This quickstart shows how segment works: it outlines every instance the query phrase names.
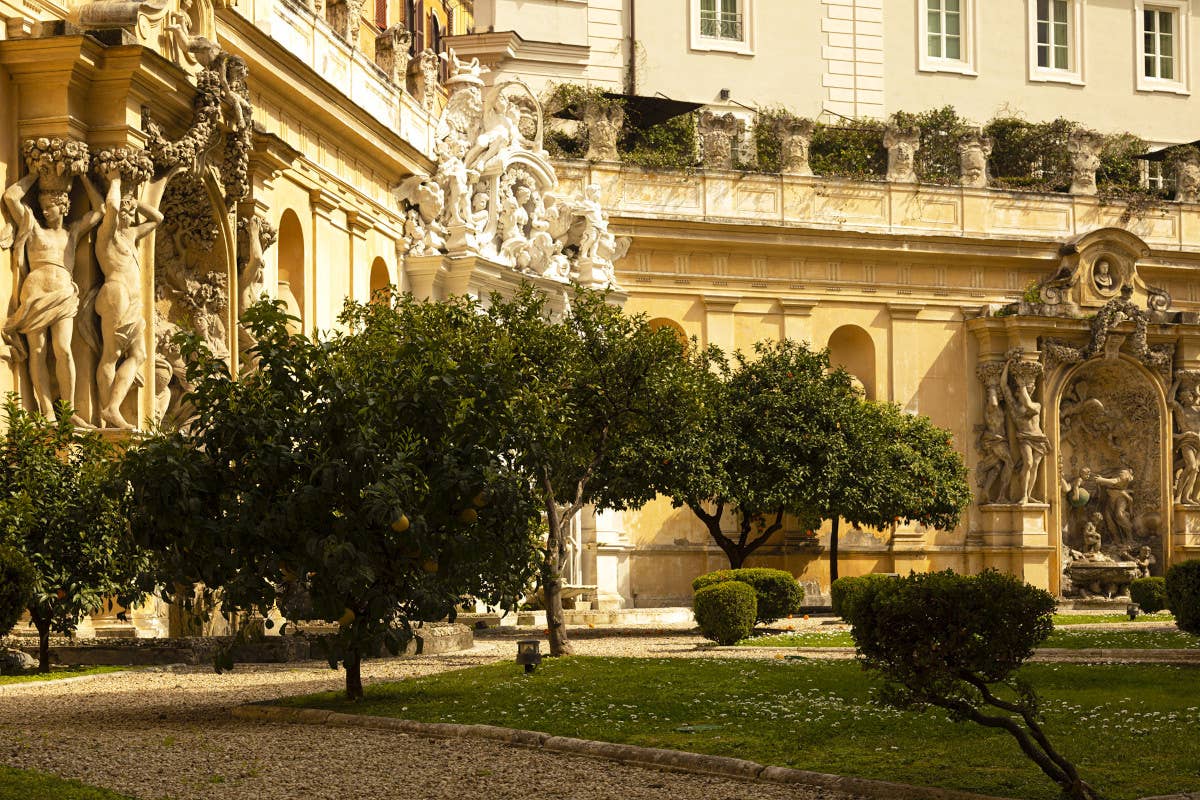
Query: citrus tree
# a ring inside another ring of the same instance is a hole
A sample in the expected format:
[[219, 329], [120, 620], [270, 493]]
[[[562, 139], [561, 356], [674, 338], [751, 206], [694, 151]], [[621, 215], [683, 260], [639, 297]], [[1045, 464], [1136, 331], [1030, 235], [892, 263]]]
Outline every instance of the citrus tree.
[[64, 404], [56, 409], [57, 422], [23, 409], [12, 394], [4, 402], [5, 433], [0, 443], [0, 542], [16, 549], [33, 565], [34, 581], [27, 612], [39, 635], [39, 672], [49, 672], [49, 639], [52, 632], [72, 636], [84, 616], [102, 609], [106, 601], [116, 601], [127, 608], [145, 594], [145, 583], [151, 574], [149, 553], [136, 545], [129, 532], [123, 508], [125, 488], [119, 479], [120, 454], [96, 432], [75, 428], [71, 421], [74, 411]]
[[369, 305], [348, 304], [341, 320], [345, 332], [323, 337], [290, 334], [282, 304], [258, 303], [243, 317], [255, 339], [256, 371], [236, 378], [194, 338], [181, 342], [189, 362], [190, 404], [196, 414], [183, 431], [159, 433], [129, 453], [127, 474], [132, 488], [132, 527], [141, 540], [162, 553], [164, 593], [189, 598], [196, 583], [220, 591], [225, 610], [266, 612], [276, 603], [291, 618], [337, 622], [337, 634], [326, 643], [331, 666], [344, 665], [348, 698], [362, 697], [361, 660], [386, 650], [396, 653], [418, 635], [417, 623], [449, 617], [466, 594], [510, 608], [527, 592], [536, 572], [540, 509], [501, 434], [512, 426], [510, 354], [492, 321], [471, 300], [431, 303], [383, 294]]
[[569, 311], [560, 319], [554, 318], [541, 295], [528, 287], [509, 302], [494, 302], [487, 313], [504, 335], [504, 351], [512, 354], [512, 425], [506, 438], [515, 463], [526, 476], [545, 516], [548, 532], [542, 569], [551, 655], [571, 652], [562, 612], [562, 570], [571, 520], [589, 504], [601, 509], [637, 508], [657, 496], [657, 476], [652, 466], [673, 457], [676, 437], [692, 433], [701, 399], [698, 373], [684, 357], [686, 346], [670, 330], [652, 328], [644, 317], [626, 314], [604, 293], [580, 289], [572, 297]]
[[[757, 342], [752, 355], [736, 352], [731, 360], [715, 348], [692, 354], [690, 362], [700, 394], [699, 416], [676, 440], [680, 449], [661, 462], [660, 478], [664, 491], [676, 505], [686, 505], [700, 520], [736, 570], [783, 526], [785, 514], [797, 515], [811, 529], [817, 522], [811, 509], [827, 505], [828, 484], [822, 478], [834, 456], [846, 447], [841, 425], [860, 403], [846, 371], [831, 368], [827, 351], [811, 351], [806, 343], [787, 340]], [[735, 535], [728, 535], [723, 528], [726, 513], [735, 517]]]

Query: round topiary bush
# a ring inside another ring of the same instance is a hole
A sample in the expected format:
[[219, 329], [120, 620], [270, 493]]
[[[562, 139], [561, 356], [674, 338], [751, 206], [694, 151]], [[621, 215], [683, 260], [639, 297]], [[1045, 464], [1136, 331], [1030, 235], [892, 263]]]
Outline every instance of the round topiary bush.
[[764, 568], [743, 568], [728, 570], [719, 570], [698, 576], [692, 583], [693, 590], [697, 591], [705, 587], [728, 581], [739, 581], [749, 585], [755, 590], [757, 606], [756, 622], [771, 622], [799, 612], [804, 602], [804, 591], [791, 573], [784, 570]]
[[1177, 626], [1184, 631], [1200, 634], [1200, 560], [1188, 560], [1174, 566], [1166, 573], [1165, 582], [1167, 606], [1175, 616]]
[[830, 587], [830, 594], [832, 610], [835, 615], [843, 618], [847, 617], [846, 608], [846, 600], [861, 587], [865, 580], [864, 576], [846, 576], [833, 581]]
[[694, 614], [703, 636], [722, 645], [732, 645], [750, 635], [755, 623], [757, 608], [756, 594], [752, 586], [739, 581], [725, 581], [701, 588], [695, 592], [693, 603]]
[[1132, 602], [1136, 603], [1144, 613], [1155, 613], [1167, 608], [1167, 600], [1166, 583], [1164, 577], [1146, 577], [1134, 580], [1130, 585], [1130, 594]]
[[0, 636], [6, 634], [16, 623], [26, 608], [34, 590], [36, 575], [33, 565], [20, 551], [8, 546], [0, 546]]

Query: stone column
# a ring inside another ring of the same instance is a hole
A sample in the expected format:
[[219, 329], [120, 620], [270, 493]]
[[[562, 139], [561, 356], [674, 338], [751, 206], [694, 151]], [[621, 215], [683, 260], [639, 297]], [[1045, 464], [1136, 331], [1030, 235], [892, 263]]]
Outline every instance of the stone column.
[[706, 311], [705, 334], [705, 344], [715, 344], [728, 353], [735, 349], [734, 321], [734, 309], [741, 298], [737, 296], [704, 296], [703, 300]]
[[[310, 202], [312, 213], [312, 245], [306, 270], [303, 301], [305, 333], [311, 333], [317, 329], [327, 329], [333, 326], [341, 304], [330, 305], [328, 295], [334, 292], [337, 297], [341, 296], [332, 278], [331, 266], [335, 263], [333, 256], [338, 251], [333, 238], [336, 225], [332, 214], [338, 207], [337, 197], [331, 193], [321, 189], [313, 189], [310, 193]], [[318, 304], [318, 286], [322, 290], [324, 302]]]
[[889, 343], [890, 369], [888, 398], [908, 411], [917, 412], [916, 393], [921, 371], [915, 360], [914, 348], [918, 340], [917, 321], [918, 314], [924, 307], [923, 303], [891, 302], [887, 304], [891, 322]]
[[813, 339], [812, 330], [812, 311], [818, 301], [814, 299], [790, 299], [786, 298], [779, 300], [783, 316], [782, 334], [785, 338], [812, 343]]
[[350, 297], [360, 302], [370, 301], [370, 265], [367, 258], [366, 243], [367, 236], [374, 226], [370, 218], [356, 211], [347, 211], [347, 224], [349, 240], [349, 276]]
[[[588, 521], [593, 526], [595, 547], [595, 583], [597, 587], [596, 610], [612, 610], [634, 606], [630, 577], [630, 557], [633, 546], [626, 534], [622, 511], [597, 511], [589, 506], [582, 511], [585, 520], [584, 539], [586, 543], [590, 535], [587, 529]], [[587, 564], [590, 554], [585, 543], [585, 576], [588, 569]]]

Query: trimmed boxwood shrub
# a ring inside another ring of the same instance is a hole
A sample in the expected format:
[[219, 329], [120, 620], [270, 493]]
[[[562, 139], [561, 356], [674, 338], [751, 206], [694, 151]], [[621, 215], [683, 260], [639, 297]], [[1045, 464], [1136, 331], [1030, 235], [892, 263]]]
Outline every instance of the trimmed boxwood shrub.
[[693, 604], [694, 614], [703, 636], [722, 645], [732, 645], [749, 636], [755, 623], [757, 604], [755, 592], [751, 586], [740, 581], [725, 581], [701, 588], [694, 593]]
[[1184, 631], [1200, 634], [1200, 560], [1189, 560], [1173, 566], [1166, 574], [1165, 585], [1168, 607], [1175, 616], [1177, 626]]
[[1144, 613], [1155, 613], [1167, 608], [1167, 596], [1165, 579], [1161, 577], [1146, 577], [1134, 580], [1130, 585], [1130, 594], [1132, 602], [1136, 603]]
[[26, 609], [34, 591], [36, 576], [34, 567], [24, 554], [10, 546], [0, 546], [0, 636], [6, 634], [16, 623]]
[[830, 591], [833, 614], [848, 620], [851, 611], [848, 603], [852, 602], [852, 598], [870, 581], [895, 579], [893, 575], [875, 574], [868, 574], [861, 576], [850, 576], [839, 578], [831, 584]]
[[791, 573], [784, 570], [764, 568], [743, 568], [713, 571], [699, 576], [692, 582], [693, 591], [725, 581], [739, 581], [749, 585], [755, 590], [757, 605], [756, 622], [770, 622], [800, 612], [804, 598], [804, 591]]

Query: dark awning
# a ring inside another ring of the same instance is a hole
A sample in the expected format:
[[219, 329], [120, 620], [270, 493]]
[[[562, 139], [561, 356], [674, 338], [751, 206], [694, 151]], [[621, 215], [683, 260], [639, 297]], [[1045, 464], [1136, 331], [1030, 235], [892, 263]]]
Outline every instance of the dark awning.
[[[613, 92], [603, 92], [605, 98], [623, 100], [627, 118], [632, 125], [643, 128], [649, 127], [693, 111], [702, 107], [703, 103], [686, 102], [658, 96], [647, 96], [631, 95]], [[582, 118], [580, 110], [572, 105], [554, 113], [553, 116], [564, 119], [578, 120]]]
[[1200, 139], [1190, 143], [1186, 143], [1169, 146], [1137, 156], [1133, 158], [1154, 162], [1163, 161], [1176, 149], [1187, 146], [1200, 147]]

